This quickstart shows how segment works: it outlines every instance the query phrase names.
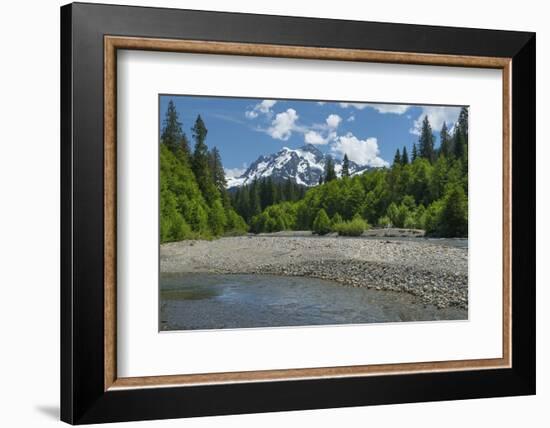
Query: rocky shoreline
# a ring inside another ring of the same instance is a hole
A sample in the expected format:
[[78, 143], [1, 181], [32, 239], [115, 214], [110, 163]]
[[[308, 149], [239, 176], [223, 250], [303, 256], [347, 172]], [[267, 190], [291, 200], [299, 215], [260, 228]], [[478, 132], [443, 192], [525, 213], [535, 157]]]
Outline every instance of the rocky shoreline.
[[453, 307], [468, 309], [468, 246], [456, 247], [442, 244], [437, 241], [415, 238], [408, 240], [390, 240], [367, 238], [320, 237], [302, 236], [250, 236], [222, 238], [214, 241], [185, 241], [161, 245], [161, 272], [195, 272], [223, 274], [262, 274], [319, 278], [334, 281], [350, 287], [365, 287], [378, 290], [405, 292], [415, 296], [422, 302], [441, 308]]

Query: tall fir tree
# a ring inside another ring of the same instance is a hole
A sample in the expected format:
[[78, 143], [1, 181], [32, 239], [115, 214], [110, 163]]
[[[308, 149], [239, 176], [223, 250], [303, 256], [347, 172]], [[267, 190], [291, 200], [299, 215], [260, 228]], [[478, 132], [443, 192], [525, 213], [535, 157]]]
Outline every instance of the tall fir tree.
[[294, 186], [292, 181], [291, 178], [287, 178], [285, 181], [284, 185], [284, 189], [282, 197], [282, 200], [287, 201], [294, 201], [296, 197]]
[[163, 123], [163, 127], [161, 135], [161, 142], [167, 146], [172, 152], [177, 155], [179, 150], [177, 149], [181, 149], [187, 159], [189, 155], [189, 148], [186, 136], [182, 129], [182, 124], [179, 120], [179, 117], [174, 102], [170, 99]]
[[402, 165], [406, 165], [409, 163], [409, 159], [407, 151], [406, 146], [404, 146], [402, 152], [401, 159], [401, 163]]
[[263, 210], [269, 206], [273, 205], [275, 197], [275, 188], [273, 180], [271, 176], [266, 178], [259, 181], [259, 194], [261, 206], [261, 210]]
[[453, 153], [456, 159], [463, 159], [467, 148], [466, 145], [465, 137], [462, 133], [461, 128], [459, 125], [455, 126], [455, 131], [453, 137]]
[[250, 189], [250, 208], [249, 217], [251, 218], [261, 213], [261, 204], [258, 186], [256, 181], [254, 181]]
[[413, 143], [412, 150], [411, 160], [414, 162], [418, 156], [417, 149], [417, 147], [415, 143]]
[[422, 121], [421, 133], [419, 139], [419, 151], [420, 156], [426, 159], [431, 162], [435, 161], [434, 138], [431, 127], [427, 114]]
[[397, 149], [394, 157], [393, 164], [394, 166], [402, 164], [401, 163], [401, 155], [399, 149]]
[[459, 115], [458, 122], [458, 126], [466, 144], [468, 143], [468, 108], [466, 107], [462, 107], [460, 112]]
[[324, 182], [328, 182], [333, 180], [337, 178], [335, 171], [334, 165], [334, 161], [330, 155], [328, 155], [326, 161]]
[[344, 156], [342, 166], [342, 177], [349, 177], [350, 175], [350, 165], [349, 160], [346, 153]]
[[440, 155], [447, 157], [451, 154], [451, 138], [450, 136], [445, 122], [444, 122], [441, 129], [440, 134], [440, 147], [439, 151]]
[[192, 158], [192, 168], [199, 186], [203, 195], [209, 204], [218, 196], [216, 190], [213, 179], [212, 171], [210, 169], [209, 155], [208, 148], [205, 141], [208, 130], [199, 114], [192, 129], [195, 142], [194, 152]]
[[226, 187], [225, 171], [224, 171], [220, 153], [217, 147], [213, 147], [209, 153], [209, 165], [212, 176], [214, 183], [221, 194], [225, 193]]

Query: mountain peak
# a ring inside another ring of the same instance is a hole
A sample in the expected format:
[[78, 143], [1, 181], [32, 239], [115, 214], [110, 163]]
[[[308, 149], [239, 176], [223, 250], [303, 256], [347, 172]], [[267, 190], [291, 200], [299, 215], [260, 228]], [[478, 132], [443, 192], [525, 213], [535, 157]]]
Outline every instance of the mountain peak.
[[[256, 161], [252, 163], [242, 175], [238, 177], [227, 177], [227, 187], [230, 188], [238, 187], [249, 184], [256, 180], [269, 177], [275, 180], [287, 180], [289, 179], [298, 184], [310, 187], [317, 185], [325, 170], [326, 161], [328, 156], [324, 154], [315, 146], [311, 144], [307, 144], [297, 149], [291, 149], [287, 147], [283, 147], [279, 152], [272, 154], [259, 156]], [[360, 174], [370, 167], [362, 166], [350, 161], [350, 171], [351, 175]], [[342, 168], [341, 161], [335, 161], [335, 169], [337, 176], [340, 176]]]
[[321, 156], [323, 155], [321, 151], [314, 145], [310, 143], [308, 143], [301, 147], [300, 146], [300, 150], [308, 151], [314, 153], [314, 154], [318, 154]]

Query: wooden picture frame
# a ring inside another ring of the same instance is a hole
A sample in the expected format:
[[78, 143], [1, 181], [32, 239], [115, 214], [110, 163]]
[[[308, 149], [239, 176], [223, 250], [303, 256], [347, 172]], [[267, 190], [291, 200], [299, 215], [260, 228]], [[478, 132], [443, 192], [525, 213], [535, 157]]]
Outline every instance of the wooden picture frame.
[[[528, 394], [535, 393], [535, 232], [534, 228], [535, 84], [535, 35], [528, 33], [390, 24], [86, 4], [71, 4], [61, 8], [62, 235], [61, 356], [62, 420], [73, 424], [255, 412]], [[502, 69], [503, 76], [503, 290], [503, 358], [396, 364], [122, 378], [116, 372], [116, 49], [129, 49], [194, 53], [453, 66]]]

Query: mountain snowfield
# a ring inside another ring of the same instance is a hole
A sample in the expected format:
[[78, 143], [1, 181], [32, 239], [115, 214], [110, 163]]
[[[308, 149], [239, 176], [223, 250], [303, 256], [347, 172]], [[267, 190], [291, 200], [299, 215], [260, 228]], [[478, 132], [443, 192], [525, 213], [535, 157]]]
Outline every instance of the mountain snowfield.
[[[318, 184], [320, 177], [324, 174], [327, 157], [321, 151], [311, 144], [307, 144], [302, 147], [297, 149], [292, 149], [285, 147], [278, 152], [273, 154], [260, 156], [255, 162], [250, 165], [242, 175], [234, 177], [226, 176], [227, 188], [232, 188], [250, 184], [255, 180], [263, 178], [271, 177], [275, 180], [285, 180], [289, 178], [296, 183], [310, 187]], [[371, 168], [367, 166], [361, 166], [350, 160], [350, 175], [356, 175]], [[342, 162], [334, 159], [335, 167], [336, 176], [341, 176], [342, 166]]]

